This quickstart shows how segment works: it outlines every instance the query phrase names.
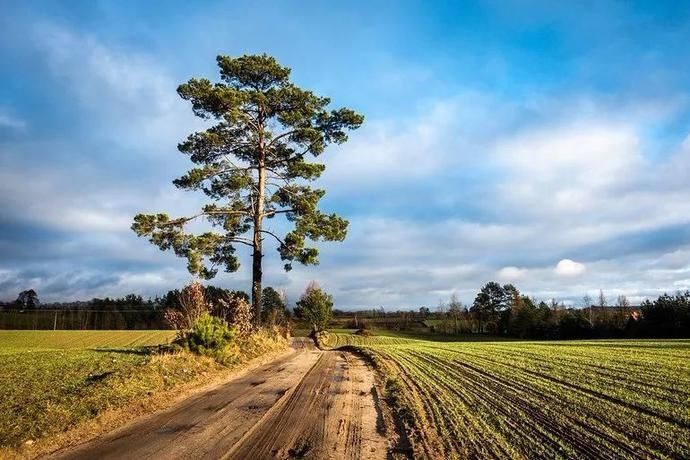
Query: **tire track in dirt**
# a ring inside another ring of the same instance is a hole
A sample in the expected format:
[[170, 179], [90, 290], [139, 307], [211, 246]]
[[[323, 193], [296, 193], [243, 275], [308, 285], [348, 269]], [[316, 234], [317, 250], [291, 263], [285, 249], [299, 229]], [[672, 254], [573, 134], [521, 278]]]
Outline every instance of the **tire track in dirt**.
[[373, 373], [359, 357], [339, 351], [325, 352], [284, 403], [273, 411], [238, 443], [229, 454], [230, 459], [267, 458], [289, 459], [294, 458], [338, 459], [385, 459], [389, 447], [385, 436], [377, 431], [377, 411], [372, 393], [374, 386]]
[[57, 452], [50, 458], [69, 459], [112, 459], [135, 458], [139, 459], [274, 458], [385, 458], [388, 450], [388, 440], [377, 429], [378, 411], [373, 394], [375, 390], [373, 372], [359, 357], [343, 352], [326, 352], [318, 350], [309, 341], [296, 339], [290, 353], [224, 384], [183, 400], [166, 410], [135, 420], [130, 424], [85, 444]]

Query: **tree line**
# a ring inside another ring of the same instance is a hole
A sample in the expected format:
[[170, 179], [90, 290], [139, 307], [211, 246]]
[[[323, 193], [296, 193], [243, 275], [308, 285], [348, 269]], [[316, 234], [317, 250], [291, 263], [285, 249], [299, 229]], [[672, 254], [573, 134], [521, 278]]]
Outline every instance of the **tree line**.
[[[182, 290], [177, 289], [168, 290], [165, 294], [146, 299], [140, 295], [132, 293], [119, 297], [94, 298], [86, 301], [56, 302], [40, 302], [38, 294], [33, 288], [21, 292], [15, 301], [0, 302], [0, 329], [164, 329], [170, 327], [165, 321], [164, 312], [170, 309], [181, 309]], [[269, 324], [283, 324], [293, 315], [287, 304], [287, 299], [284, 294], [269, 286], [263, 289], [261, 312], [262, 322]], [[237, 297], [249, 302], [249, 296], [245, 291], [230, 290], [210, 285], [203, 287], [203, 294], [210, 303], [217, 304], [218, 300], [229, 296]]]
[[441, 322], [434, 328], [440, 332], [449, 333], [478, 333], [526, 339], [573, 339], [639, 337], [670, 338], [690, 337], [690, 291], [680, 292], [673, 295], [664, 294], [655, 300], [646, 300], [638, 307], [632, 307], [624, 296], [619, 296], [615, 306], [608, 306], [602, 291], [599, 296], [599, 305], [593, 305], [587, 295], [582, 308], [567, 307], [553, 300], [549, 303], [542, 301], [538, 302], [522, 293], [512, 284], [502, 285], [496, 282], [489, 282], [480, 289], [471, 306], [466, 307], [453, 296], [447, 304], [443, 304], [438, 312]]

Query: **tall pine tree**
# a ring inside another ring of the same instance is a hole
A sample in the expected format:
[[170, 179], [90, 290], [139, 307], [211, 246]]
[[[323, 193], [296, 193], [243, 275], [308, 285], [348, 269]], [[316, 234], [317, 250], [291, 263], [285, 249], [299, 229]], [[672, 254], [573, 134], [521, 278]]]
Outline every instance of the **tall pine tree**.
[[[309, 183], [319, 177], [326, 167], [322, 164], [306, 161], [311, 157], [318, 157], [330, 143], [341, 144], [347, 140], [347, 131], [358, 128], [363, 122], [362, 116], [347, 108], [328, 110], [330, 100], [298, 87], [290, 82], [290, 69], [282, 66], [272, 57], [265, 55], [250, 55], [237, 58], [217, 56], [221, 82], [213, 83], [206, 79], [192, 79], [178, 87], [178, 95], [191, 102], [194, 113], [201, 118], [214, 120], [215, 124], [207, 130], [191, 134], [177, 149], [188, 155], [195, 166], [173, 182], [179, 189], [201, 191], [211, 200], [196, 215], [172, 218], [165, 213], [136, 215], [132, 229], [140, 236], [145, 236], [162, 250], [172, 250], [176, 255], [187, 259], [189, 272], [205, 279], [214, 278], [220, 266], [230, 273], [240, 268], [235, 245], [242, 244], [252, 248], [252, 304], [257, 322], [261, 316], [263, 242], [265, 237], [275, 238], [286, 270], [290, 270], [294, 261], [304, 264], [318, 264], [318, 249], [309, 246], [309, 241], [342, 241], [346, 235], [348, 222], [335, 214], [325, 214], [318, 209], [318, 203], [326, 191], [310, 187]], [[264, 228], [264, 221], [283, 214], [293, 228], [283, 236]], [[197, 234], [187, 231], [187, 223], [204, 218], [212, 228]]]

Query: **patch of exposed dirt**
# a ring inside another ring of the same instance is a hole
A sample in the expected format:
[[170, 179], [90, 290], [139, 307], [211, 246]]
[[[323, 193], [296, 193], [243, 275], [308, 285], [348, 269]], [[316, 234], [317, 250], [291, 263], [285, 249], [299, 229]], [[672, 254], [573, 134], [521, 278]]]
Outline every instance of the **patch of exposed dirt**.
[[136, 458], [141, 459], [188, 459], [215, 458], [252, 459], [257, 458], [382, 459], [387, 457], [389, 449], [385, 426], [378, 407], [380, 403], [375, 386], [373, 370], [358, 356], [343, 351], [319, 351], [310, 342], [296, 339], [293, 352], [213, 389], [188, 398], [168, 409], [134, 421], [126, 426], [83, 445], [56, 453], [52, 458], [71, 459], [97, 458], [102, 459]]
[[381, 423], [374, 396], [374, 374], [361, 358], [345, 352], [323, 351], [319, 359], [285, 401], [273, 410], [238, 443], [228, 455], [233, 459], [262, 458], [290, 459], [295, 458], [334, 459], [385, 459], [388, 452], [388, 442], [380, 427]]

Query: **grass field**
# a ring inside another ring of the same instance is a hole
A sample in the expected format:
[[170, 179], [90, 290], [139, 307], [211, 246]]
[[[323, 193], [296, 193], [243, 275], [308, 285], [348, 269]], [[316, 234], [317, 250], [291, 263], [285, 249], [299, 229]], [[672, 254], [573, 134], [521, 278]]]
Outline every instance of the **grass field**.
[[[186, 383], [196, 382], [203, 376], [211, 377], [228, 369], [211, 359], [185, 353], [161, 354], [144, 347], [171, 342], [174, 331], [0, 331], [0, 446], [11, 447], [65, 431], [97, 416], [105, 411], [139, 404], [142, 411], [159, 403], [155, 398]], [[259, 337], [256, 342], [237, 353], [237, 364], [286, 345]], [[132, 418], [135, 410], [125, 418]]]
[[641, 341], [615, 340], [605, 341], [521, 342], [440, 342], [414, 339], [402, 336], [364, 337], [347, 334], [332, 334], [326, 341], [328, 346], [352, 345], [371, 355], [379, 367], [390, 377], [388, 388], [393, 399], [408, 426], [418, 457], [473, 458], [690, 458], [690, 341], [678, 340]]
[[53, 331], [31, 330], [0, 330], [0, 353], [15, 350], [44, 349], [62, 349], [95, 348], [99, 349], [112, 348], [127, 348], [158, 345], [168, 343], [175, 337], [175, 331], [169, 330], [140, 331], [130, 330], [95, 331], [79, 330], [63, 330]]

